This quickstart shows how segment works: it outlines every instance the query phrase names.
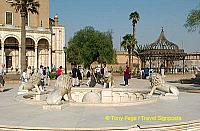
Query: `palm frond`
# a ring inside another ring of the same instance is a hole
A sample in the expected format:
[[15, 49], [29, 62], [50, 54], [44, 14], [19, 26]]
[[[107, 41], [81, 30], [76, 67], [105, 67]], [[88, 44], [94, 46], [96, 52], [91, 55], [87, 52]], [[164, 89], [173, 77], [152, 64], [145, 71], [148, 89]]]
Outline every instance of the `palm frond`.
[[32, 0], [14, 0], [12, 4], [11, 3], [11, 7], [14, 7], [15, 11], [18, 12], [25, 12], [27, 14], [29, 12], [31, 12], [33, 14], [38, 14], [38, 10], [39, 6], [40, 6], [38, 1]]
[[136, 10], [135, 12], [132, 12], [129, 16], [129, 20], [133, 20], [131, 21], [136, 24], [139, 20], [140, 18], [139, 14]]

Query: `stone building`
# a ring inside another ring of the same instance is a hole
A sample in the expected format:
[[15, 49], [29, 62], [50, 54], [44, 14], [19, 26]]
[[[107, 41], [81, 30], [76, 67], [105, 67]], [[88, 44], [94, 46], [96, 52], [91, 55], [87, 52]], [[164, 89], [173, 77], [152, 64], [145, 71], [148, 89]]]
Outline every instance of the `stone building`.
[[193, 53], [188, 53], [186, 57], [186, 60], [185, 65], [187, 68], [192, 69], [195, 67], [200, 67], [200, 52], [191, 52]]
[[[118, 51], [117, 50], [116, 55], [117, 64], [122, 65], [126, 65], [128, 62], [129, 57], [128, 52], [122, 51]], [[139, 64], [138, 61], [138, 57], [134, 55], [133, 54], [131, 61], [132, 59], [132, 64], [135, 65]]]
[[[55, 67], [64, 66], [64, 52], [63, 48], [65, 44], [65, 28], [58, 24], [58, 16], [55, 16], [53, 20], [49, 18], [49, 0], [38, 0], [40, 4], [39, 10], [39, 14], [33, 14], [29, 13], [26, 19], [26, 62], [27, 66], [34, 66], [34, 68], [38, 68], [40, 65], [52, 67], [53, 64]], [[1, 5], [0, 6], [0, 63], [4, 63], [9, 71], [12, 66], [13, 69], [20, 68], [21, 36], [21, 30], [20, 26], [21, 22], [20, 12], [16, 13], [13, 7], [10, 6], [13, 0], [0, 0]]]

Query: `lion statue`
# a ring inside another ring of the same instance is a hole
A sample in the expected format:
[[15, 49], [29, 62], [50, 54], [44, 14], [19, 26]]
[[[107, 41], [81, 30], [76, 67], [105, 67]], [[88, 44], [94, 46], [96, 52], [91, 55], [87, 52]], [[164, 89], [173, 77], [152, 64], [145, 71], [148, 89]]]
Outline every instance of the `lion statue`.
[[104, 88], [110, 88], [114, 87], [114, 80], [113, 76], [111, 72], [109, 72], [105, 74], [104, 79]]
[[69, 102], [70, 101], [73, 101], [71, 95], [72, 80], [70, 75], [68, 74], [66, 75], [60, 75], [57, 79], [55, 86], [55, 88], [52, 92], [51, 91], [47, 97], [47, 101], [46, 99], [47, 104], [52, 105], [57, 105], [62, 104], [62, 98], [63, 98], [66, 93], [68, 97]]
[[40, 94], [44, 91], [41, 85], [41, 81], [42, 77], [40, 73], [34, 73], [30, 78], [28, 81], [29, 82], [23, 83], [19, 86], [19, 91], [18, 89], [19, 92], [24, 90], [28, 90], [29, 91], [33, 89], [34, 88], [36, 88], [37, 93]]
[[150, 79], [152, 89], [151, 90], [149, 94], [148, 95], [152, 96], [155, 90], [157, 90], [161, 91], [165, 93], [165, 96], [178, 96], [179, 94], [179, 89], [178, 91], [177, 87], [174, 86], [166, 83], [165, 82], [161, 75], [157, 73], [152, 73], [154, 74], [151, 74], [149, 81]]

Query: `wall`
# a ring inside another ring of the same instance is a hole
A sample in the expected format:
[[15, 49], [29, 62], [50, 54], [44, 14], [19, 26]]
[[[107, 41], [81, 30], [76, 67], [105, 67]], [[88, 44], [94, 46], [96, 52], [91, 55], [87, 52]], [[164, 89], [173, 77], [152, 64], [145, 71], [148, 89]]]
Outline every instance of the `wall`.
[[[39, 14], [38, 15], [34, 14], [30, 14], [29, 19], [30, 25], [28, 26], [33, 27], [39, 27], [41, 25], [41, 21], [44, 28], [49, 28], [49, 0], [38, 0], [40, 4], [39, 10]], [[19, 11], [18, 13], [15, 12], [14, 7], [10, 7], [11, 3], [6, 2], [6, 0], [0, 0], [0, 24], [4, 25], [5, 23], [5, 12], [7, 11], [11, 11], [13, 14], [13, 25], [16, 26], [20, 26], [21, 24], [21, 20]]]

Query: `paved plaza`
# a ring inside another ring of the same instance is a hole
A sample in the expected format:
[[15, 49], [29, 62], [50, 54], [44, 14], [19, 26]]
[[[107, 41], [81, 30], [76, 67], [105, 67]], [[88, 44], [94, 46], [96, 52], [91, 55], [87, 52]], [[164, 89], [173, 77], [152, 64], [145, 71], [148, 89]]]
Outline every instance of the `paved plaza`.
[[[19, 82], [7, 82], [6, 86], [6, 91], [0, 93], [0, 129], [5, 130], [25, 129], [48, 130], [60, 130], [69, 129], [73, 130], [77, 129], [88, 130], [105, 130], [109, 129], [113, 130], [122, 129], [127, 130], [131, 127], [138, 130], [143, 127], [147, 126], [160, 125], [172, 124], [179, 123], [183, 123], [191, 121], [198, 121], [200, 118], [200, 95], [197, 93], [193, 93], [181, 92], [178, 100], [158, 100], [157, 102], [149, 104], [134, 105], [122, 106], [99, 106], [77, 105], [65, 105], [63, 110], [43, 110], [42, 105], [38, 104], [27, 104], [23, 102], [16, 99], [17, 95], [17, 91], [20, 84]], [[137, 90], [144, 89], [148, 89], [150, 85], [149, 81], [135, 78], [131, 79], [128, 87], [121, 86], [120, 84], [124, 82], [122, 76], [118, 76], [115, 78], [116, 84], [116, 88], [134, 88]], [[51, 86], [53, 86], [56, 81], [51, 81]], [[172, 83], [180, 86], [182, 84], [176, 83]], [[75, 88], [85, 88], [83, 86]], [[170, 81], [170, 77], [166, 79]]]

